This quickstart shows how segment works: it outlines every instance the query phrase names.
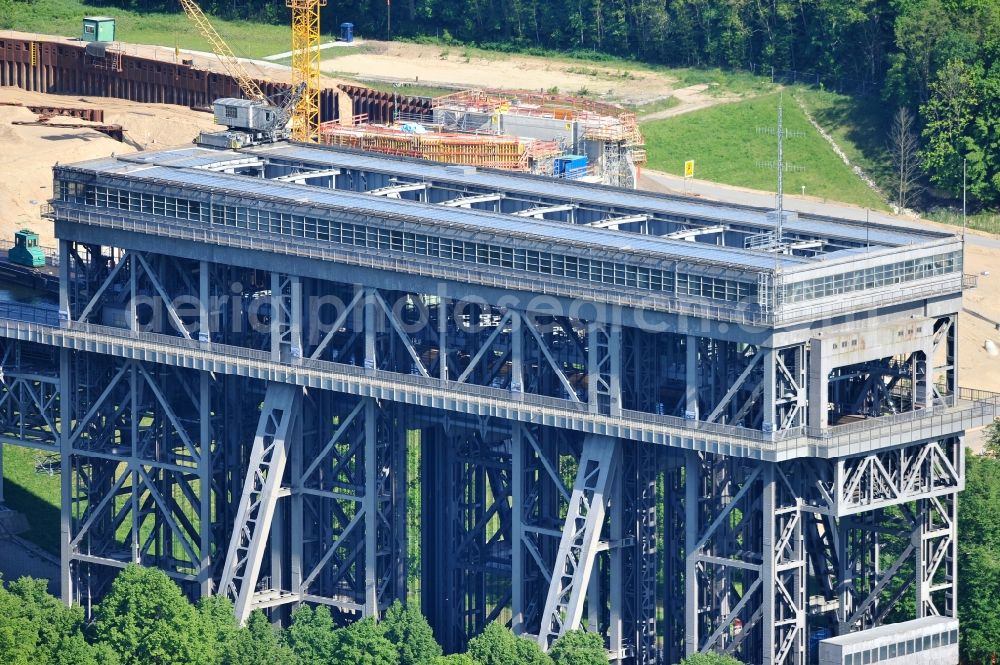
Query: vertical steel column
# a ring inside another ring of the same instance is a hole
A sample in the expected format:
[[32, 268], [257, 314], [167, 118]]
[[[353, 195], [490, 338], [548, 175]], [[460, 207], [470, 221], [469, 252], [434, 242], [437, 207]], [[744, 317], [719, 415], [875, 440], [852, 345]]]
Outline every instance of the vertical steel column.
[[[525, 558], [526, 554], [524, 540], [525, 480], [525, 456], [523, 434], [523, 424], [513, 422], [511, 436], [511, 530], [512, 552], [511, 575], [511, 630], [516, 635], [521, 635], [525, 629]], [[519, 315], [513, 320], [520, 321]]]
[[368, 370], [373, 370], [377, 369], [376, 337], [377, 332], [376, 327], [376, 314], [378, 306], [375, 296], [375, 289], [364, 287], [363, 314], [364, 338], [364, 367]]
[[449, 328], [448, 324], [450, 319], [449, 310], [449, 301], [443, 297], [439, 297], [437, 313], [438, 319], [438, 351], [439, 377], [442, 382], [449, 380], [449, 370], [448, 355], [449, 351], [448, 336]]
[[800, 499], [792, 489], [791, 483], [777, 464], [765, 462], [762, 474], [763, 540], [761, 549], [763, 557], [762, 573], [763, 583], [763, 665], [805, 665], [806, 651], [806, 568]]
[[776, 409], [778, 397], [777, 392], [775, 359], [776, 353], [775, 349], [768, 347], [761, 347], [757, 352], [763, 354], [763, 414], [763, 423], [762, 428], [764, 432], [771, 432], [776, 430], [780, 424], [776, 422]]
[[[511, 347], [510, 374], [510, 390], [516, 396], [524, 391], [523, 356], [523, 346], [522, 313], [514, 311], [511, 317], [511, 330], [510, 335], [511, 339], [510, 343]], [[517, 431], [517, 426], [515, 425], [515, 431]], [[514, 446], [518, 447], [515, 441]]]
[[441, 425], [425, 430], [423, 512], [435, 518], [424, 521], [422, 607], [445, 651], [464, 650], [468, 640], [500, 616], [512, 603], [511, 560], [516, 548], [512, 541], [511, 488], [512, 455], [509, 423], [492, 419], [463, 419], [445, 416]]
[[205, 345], [209, 344], [211, 340], [212, 326], [212, 317], [214, 313], [210, 308], [212, 302], [211, 297], [209, 273], [209, 263], [206, 261], [199, 261], [199, 341]]
[[212, 504], [213, 500], [212, 483], [212, 474], [216, 456], [213, 446], [211, 388], [211, 378], [209, 372], [200, 372], [198, 401], [199, 437], [198, 435], [200, 458], [198, 464], [200, 507], [199, 515], [200, 525], [200, 569], [198, 574], [199, 592], [203, 598], [213, 593], [212, 585], [213, 517]]
[[829, 393], [829, 376], [832, 368], [828, 353], [825, 353], [826, 342], [818, 338], [810, 339], [808, 355], [809, 360], [808, 397], [808, 426], [816, 428], [824, 429], [828, 426], [829, 412], [828, 405], [830, 400]]
[[928, 616], [955, 616], [957, 592], [957, 493], [917, 500], [916, 522], [913, 537], [916, 542], [915, 554], [916, 618]]
[[700, 417], [698, 404], [699, 400], [699, 367], [698, 363], [699, 349], [699, 338], [693, 335], [685, 335], [685, 398], [684, 417], [689, 420], [698, 420]]
[[379, 524], [377, 486], [378, 488], [377, 445], [378, 430], [377, 409], [374, 398], [365, 398], [364, 414], [365, 434], [364, 452], [365, 474], [365, 487], [362, 505], [365, 513], [365, 538], [364, 551], [365, 559], [364, 580], [364, 617], [378, 616], [377, 562], [378, 550], [378, 532]]
[[[73, 408], [75, 389], [75, 378], [71, 370], [71, 352], [64, 348], [59, 350], [60, 376], [60, 404], [59, 409], [60, 431], [59, 435], [60, 455], [60, 492], [61, 496], [60, 517], [60, 592], [64, 604], [70, 605], [77, 599], [73, 583], [72, 557], [73, 553], [73, 479], [72, 432]], [[69, 259], [66, 250], [68, 243], [64, 240], [60, 240], [61, 260], [60, 271], [68, 270]], [[66, 293], [68, 280], [61, 280], [60, 285], [61, 301], [65, 302], [68, 314], [68, 297]]]
[[692, 656], [698, 652], [700, 638], [699, 631], [699, 616], [700, 608], [697, 579], [698, 571], [698, 561], [692, 554], [697, 546], [701, 530], [700, 489], [702, 481], [700, 453], [688, 450], [685, 454], [685, 498], [684, 502], [685, 546], [684, 600], [685, 604], [685, 656]]

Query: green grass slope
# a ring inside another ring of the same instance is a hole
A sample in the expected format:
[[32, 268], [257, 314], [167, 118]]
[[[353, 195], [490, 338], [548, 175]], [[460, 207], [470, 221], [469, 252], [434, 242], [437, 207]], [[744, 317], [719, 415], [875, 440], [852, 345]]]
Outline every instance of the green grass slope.
[[60, 522], [60, 476], [35, 472], [35, 458], [43, 454], [33, 449], [8, 445], [3, 447], [3, 468], [5, 501], [7, 506], [24, 514], [29, 521], [30, 530], [22, 535], [41, 547], [53, 553], [59, 554]]
[[[773, 163], [776, 159], [776, 139], [772, 133], [762, 132], [757, 128], [775, 128], [778, 97], [772, 94], [692, 112], [671, 118], [642, 124], [648, 155], [648, 168], [678, 175], [682, 174], [685, 160], [695, 159], [695, 178], [763, 190], [773, 190], [777, 184]], [[814, 129], [790, 94], [786, 93], [784, 100], [784, 124], [788, 131], [802, 134], [785, 140], [785, 163], [802, 169], [788, 169], [785, 175], [785, 192], [801, 194], [803, 184], [807, 195], [881, 209], [887, 206], [841, 160], [822, 136]]]
[[[37, 0], [30, 2], [0, 0], [0, 28], [79, 38], [82, 31], [82, 17], [90, 15], [109, 15], [116, 18], [116, 39], [123, 42], [185, 48], [211, 52], [211, 46], [200, 34], [191, 21], [182, 13], [172, 14], [140, 13], [114, 8], [97, 7], [78, 0]], [[258, 58], [291, 50], [289, 25], [272, 25], [239, 21], [226, 21], [210, 16], [211, 22], [238, 56]], [[281, 2], [280, 9], [283, 13], [288, 11]]]

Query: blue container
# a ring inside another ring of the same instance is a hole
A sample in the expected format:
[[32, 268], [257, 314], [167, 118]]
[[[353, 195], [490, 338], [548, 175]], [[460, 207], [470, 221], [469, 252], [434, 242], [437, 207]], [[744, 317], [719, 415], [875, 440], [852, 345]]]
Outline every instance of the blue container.
[[556, 176], [569, 179], [577, 179], [586, 175], [588, 170], [588, 159], [586, 155], [563, 155], [554, 159], [554, 170]]
[[353, 23], [345, 22], [340, 25], [341, 33], [340, 37], [343, 42], [349, 43], [353, 42]]

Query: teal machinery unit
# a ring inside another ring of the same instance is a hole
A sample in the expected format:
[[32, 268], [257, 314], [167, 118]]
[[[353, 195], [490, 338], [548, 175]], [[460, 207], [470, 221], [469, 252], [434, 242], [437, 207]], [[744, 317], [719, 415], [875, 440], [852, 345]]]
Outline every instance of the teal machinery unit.
[[8, 251], [8, 257], [10, 262], [19, 265], [31, 267], [42, 267], [46, 265], [46, 260], [43, 250], [38, 246], [39, 238], [37, 234], [27, 229], [23, 229], [15, 233], [15, 246]]

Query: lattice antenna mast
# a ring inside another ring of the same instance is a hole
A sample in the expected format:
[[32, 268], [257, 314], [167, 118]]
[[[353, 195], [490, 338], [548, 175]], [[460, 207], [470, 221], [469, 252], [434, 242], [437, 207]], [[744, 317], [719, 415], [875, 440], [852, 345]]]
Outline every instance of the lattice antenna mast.
[[779, 103], [777, 113], [777, 192], [776, 197], [777, 217], [775, 237], [776, 243], [780, 246], [783, 240], [783, 175], [784, 171], [783, 156], [783, 140], [784, 136], [783, 125], [783, 94], [779, 96]]
[[291, 9], [292, 45], [292, 74], [293, 88], [301, 84], [304, 93], [292, 113], [292, 139], [304, 142], [318, 142], [320, 118], [319, 102], [320, 94], [320, 7], [327, 5], [325, 0], [286, 0], [286, 5]]
[[213, 51], [227, 72], [238, 82], [239, 86], [248, 99], [264, 102], [268, 102], [268, 99], [256, 82], [250, 75], [228, 45], [215, 29], [199, 6], [192, 0], [179, 0], [187, 16], [196, 26], [203, 36], [212, 46]]
[[803, 167], [797, 165], [785, 163], [783, 145], [785, 138], [805, 136], [803, 132], [785, 130], [783, 124], [783, 93], [779, 97], [777, 112], [777, 127], [757, 127], [757, 134], [777, 135], [777, 161], [761, 161], [756, 163], [759, 168], [776, 169], [777, 173], [776, 202], [776, 209], [777, 217], [773, 239], [774, 248], [781, 251], [783, 240], [784, 209], [783, 199], [784, 174], [786, 170], [797, 171], [805, 171]]

